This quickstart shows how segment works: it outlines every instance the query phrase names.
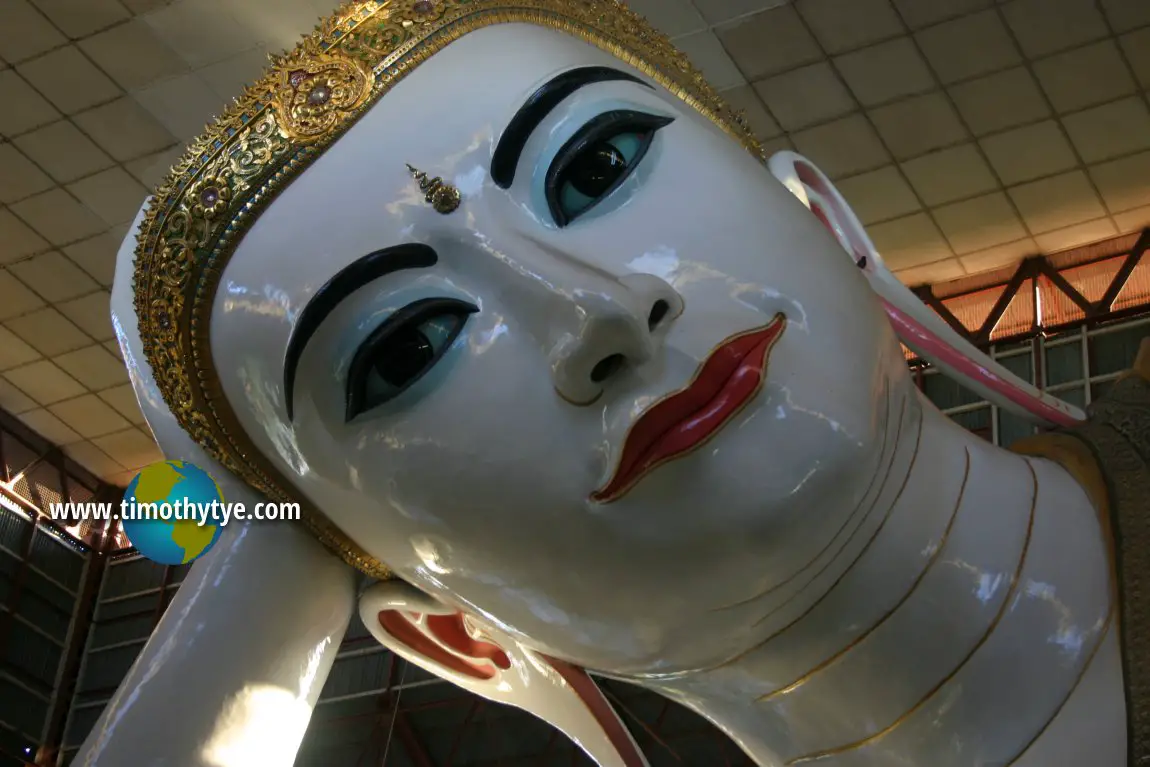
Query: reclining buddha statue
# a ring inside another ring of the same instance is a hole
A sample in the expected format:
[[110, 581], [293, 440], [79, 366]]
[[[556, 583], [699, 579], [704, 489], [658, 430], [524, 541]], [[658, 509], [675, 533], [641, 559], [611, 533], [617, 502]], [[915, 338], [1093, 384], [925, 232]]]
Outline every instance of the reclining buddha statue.
[[[236, 523], [194, 568], [74, 763], [99, 767], [291, 765], [349, 621], [357, 611], [373, 635], [400, 657], [481, 696], [528, 710], [563, 731], [602, 767], [648, 764], [591, 675], [619, 680], [663, 694], [715, 723], [758, 765], [978, 767], [982, 765], [1127, 767], [1150, 761], [1150, 611], [1139, 580], [1149, 573], [1150, 350], [1089, 416], [1024, 384], [963, 341], [894, 279], [841, 196], [812, 162], [792, 153], [765, 158], [752, 133], [666, 38], [616, 0], [397, 0], [347, 4], [282, 58], [196, 141], [142, 209], [119, 256], [112, 312], [143, 413], [167, 458], [191, 461], [214, 474], [229, 501], [301, 503], [304, 523]], [[914, 387], [899, 340], [989, 399], [1048, 428], [1011, 452], [986, 443], [945, 418]]]

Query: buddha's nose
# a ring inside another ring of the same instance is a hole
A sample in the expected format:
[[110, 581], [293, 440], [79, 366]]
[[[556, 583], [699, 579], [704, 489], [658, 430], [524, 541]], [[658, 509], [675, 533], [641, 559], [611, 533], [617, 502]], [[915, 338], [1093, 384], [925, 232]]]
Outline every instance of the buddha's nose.
[[580, 320], [575, 330], [560, 337], [553, 348], [550, 359], [555, 388], [564, 399], [575, 405], [588, 405], [594, 403], [617, 376], [629, 368], [640, 366], [651, 360], [670, 322], [683, 311], [683, 300], [668, 283], [652, 275], [636, 274], [621, 277], [595, 290], [580, 291], [575, 294], [574, 301]]

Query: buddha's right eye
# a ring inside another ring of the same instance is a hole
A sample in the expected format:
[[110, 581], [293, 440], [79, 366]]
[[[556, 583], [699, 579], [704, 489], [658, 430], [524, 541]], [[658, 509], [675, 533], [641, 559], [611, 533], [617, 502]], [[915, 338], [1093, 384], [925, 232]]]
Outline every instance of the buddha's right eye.
[[588, 122], [562, 147], [548, 169], [545, 179], [545, 194], [553, 219], [558, 226], [565, 226], [605, 199], [626, 180], [642, 160], [658, 130], [670, 123], [673, 119], [627, 110], [619, 110], [605, 113]]
[[469, 315], [479, 311], [473, 304], [449, 298], [431, 298], [413, 302], [392, 314], [366, 338], [354, 355], [348, 374], [345, 420], [349, 421], [359, 415], [399, 396], [429, 372], [445, 355], [462, 330]]

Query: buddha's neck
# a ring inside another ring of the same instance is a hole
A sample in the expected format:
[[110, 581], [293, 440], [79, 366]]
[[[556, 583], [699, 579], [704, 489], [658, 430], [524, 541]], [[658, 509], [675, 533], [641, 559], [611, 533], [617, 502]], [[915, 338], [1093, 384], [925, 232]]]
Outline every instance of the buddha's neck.
[[[842, 510], [841, 545], [829, 546], [828, 563], [808, 568], [816, 577], [796, 578], [747, 619], [761, 625], [761, 641], [717, 668], [645, 683], [713, 719], [764, 766], [817, 763], [821, 765], [926, 764], [938, 767], [954, 764], [1010, 764], [1039, 736], [1075, 688], [1109, 624], [1112, 601], [1108, 549], [1096, 516], [1081, 488], [1056, 465], [1002, 451], [963, 430], [917, 396], [909, 403], [897, 436], [860, 511]], [[980, 751], [971, 762], [971, 744]]]

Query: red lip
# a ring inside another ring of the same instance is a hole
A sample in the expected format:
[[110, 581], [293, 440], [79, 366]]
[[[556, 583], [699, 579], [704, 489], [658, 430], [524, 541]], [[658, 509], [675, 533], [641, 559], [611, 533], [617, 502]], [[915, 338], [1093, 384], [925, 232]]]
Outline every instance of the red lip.
[[759, 390], [764, 380], [770, 351], [785, 329], [785, 316], [779, 313], [766, 326], [734, 335], [722, 342], [705, 360], [688, 386], [664, 398], [646, 410], [632, 426], [625, 442], [614, 475], [606, 485], [591, 495], [591, 500], [601, 503], [609, 503], [623, 496], [644, 476], [659, 466], [689, 452], [704, 443], [728, 423]]

